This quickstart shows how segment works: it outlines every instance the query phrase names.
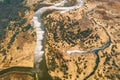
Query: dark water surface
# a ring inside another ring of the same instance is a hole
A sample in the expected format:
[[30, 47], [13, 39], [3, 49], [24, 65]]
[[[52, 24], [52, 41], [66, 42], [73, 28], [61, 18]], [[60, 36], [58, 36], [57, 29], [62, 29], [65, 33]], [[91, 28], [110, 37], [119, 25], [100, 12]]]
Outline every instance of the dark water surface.
[[40, 80], [52, 80], [51, 76], [48, 74], [48, 71], [45, 58], [45, 54], [43, 57], [43, 59], [40, 64], [39, 68], [41, 68], [39, 69], [43, 71], [41, 71], [42, 75], [40, 74], [39, 78], [40, 76]]

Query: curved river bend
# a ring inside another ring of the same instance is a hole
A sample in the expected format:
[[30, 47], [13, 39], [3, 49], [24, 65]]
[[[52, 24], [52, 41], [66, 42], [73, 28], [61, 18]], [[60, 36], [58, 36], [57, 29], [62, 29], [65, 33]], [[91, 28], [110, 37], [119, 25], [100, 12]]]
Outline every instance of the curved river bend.
[[[36, 11], [33, 17], [31, 25], [35, 27], [36, 29], [37, 39], [36, 46], [34, 54], [34, 66], [35, 70], [34, 72], [33, 68], [25, 67], [18, 67], [20, 66], [13, 67], [0, 71], [0, 76], [1, 76], [7, 73], [8, 72], [26, 72], [32, 74], [30, 73], [34, 73], [38, 72], [36, 73], [40, 74], [42, 70], [40, 69], [40, 65], [41, 63], [43, 68], [44, 67], [45, 69], [45, 66], [42, 65], [45, 65], [44, 53], [45, 37], [44, 38], [45, 33], [43, 25], [41, 20], [41, 16], [46, 10], [51, 9], [60, 10], [60, 14], [64, 13], [71, 10], [79, 8], [84, 5], [84, 2], [81, 0], [77, 0], [78, 4], [74, 5], [76, 6], [66, 7], [61, 7], [61, 5], [63, 5], [68, 2], [65, 0], [62, 1], [62, 2], [54, 4], [54, 5], [46, 7], [43, 7]], [[109, 35], [105, 29], [100, 25], [99, 25], [106, 33], [108, 37], [108, 38], [107, 42], [102, 46], [100, 47], [94, 48], [88, 51], [74, 50], [68, 50], [67, 52], [68, 54], [72, 54], [77, 52], [78, 53], [85, 53], [92, 52], [96, 53], [97, 58], [96, 59], [96, 64], [93, 71], [87, 76], [86, 76], [85, 80], [89, 78], [90, 76], [94, 74], [95, 70], [96, 70], [99, 63], [99, 58], [98, 51], [103, 50], [108, 47], [109, 47], [111, 40], [110, 36]], [[45, 71], [47, 72], [47, 68]], [[96, 25], [98, 25], [97, 23]], [[28, 71], [25, 71], [26, 70]]]
[[64, 13], [71, 10], [79, 8], [82, 6], [83, 6], [83, 1], [81, 0], [77, 0], [78, 4], [74, 5], [76, 6], [66, 7], [61, 7], [61, 5], [63, 5], [68, 1], [65, 0], [61, 2], [48, 7], [43, 7], [36, 11], [33, 17], [31, 25], [35, 27], [36, 29], [37, 39], [36, 46], [34, 54], [34, 62], [35, 66], [34, 66], [36, 70], [37, 73], [41, 73], [41, 70], [39, 68], [40, 64], [43, 59], [44, 52], [45, 38], [44, 37], [45, 33], [43, 25], [41, 19], [41, 15], [46, 11], [49, 9], [61, 10], [60, 14]]
[[[65, 0], [61, 2], [48, 7], [43, 7], [41, 8], [37, 11], [36, 11], [32, 20], [32, 24], [35, 28], [36, 26], [37, 39], [35, 51], [34, 55], [35, 63], [34, 61], [35, 65], [36, 72], [37, 70], [39, 74], [40, 71], [39, 67], [40, 65], [40, 63], [43, 59], [44, 51], [45, 39], [44, 37], [45, 33], [43, 25], [41, 19], [41, 15], [46, 11], [49, 9], [61, 10], [60, 13], [61, 14], [71, 10], [79, 8], [84, 5], [84, 2], [81, 0], [77, 0], [78, 4], [74, 6], [68, 7], [61, 7], [61, 5], [63, 5], [68, 2]], [[97, 47], [92, 49], [88, 51], [74, 50], [67, 50], [68, 55], [69, 54], [72, 54], [77, 52], [78, 53], [86, 53], [93, 52], [95, 53], [97, 57], [96, 60], [96, 64], [93, 71], [87, 76], [84, 78], [86, 79], [90, 77], [92, 75], [93, 75], [96, 70], [98, 66], [100, 58], [99, 60], [99, 58], [98, 51], [103, 50], [109, 46], [111, 41], [110, 38], [109, 34], [107, 32], [104, 27], [103, 27], [100, 25], [99, 25], [105, 32], [107, 34], [108, 38], [107, 42], [103, 45], [101, 47]], [[96, 25], [98, 25], [97, 23]]]

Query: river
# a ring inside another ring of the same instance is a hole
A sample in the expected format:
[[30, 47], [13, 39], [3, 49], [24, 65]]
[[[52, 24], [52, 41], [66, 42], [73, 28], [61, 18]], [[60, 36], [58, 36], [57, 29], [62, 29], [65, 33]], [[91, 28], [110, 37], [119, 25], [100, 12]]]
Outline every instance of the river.
[[[43, 26], [41, 17], [43, 17], [40, 15], [45, 14], [43, 13], [49, 9], [51, 9], [60, 10], [60, 14], [62, 14], [68, 11], [79, 8], [84, 5], [84, 2], [81, 0], [77, 0], [78, 4], [77, 4], [73, 6], [68, 7], [60, 6], [66, 3], [68, 1], [64, 0], [62, 2], [58, 3], [55, 4], [51, 6], [43, 7], [36, 11], [33, 17], [31, 24], [34, 28], [36, 28], [37, 39], [36, 44], [35, 50], [34, 53], [34, 68], [20, 67], [19, 66], [6, 69], [5, 69], [1, 71], [0, 70], [0, 75], [2, 75], [6, 73], [6, 71], [12, 72], [16, 71], [21, 72], [19, 71], [24, 72], [26, 68], [27, 72], [32, 73], [38, 73], [38, 76], [40, 80], [51, 80], [53, 79], [49, 76], [46, 64], [45, 57], [45, 49], [44, 51], [45, 40], [46, 40], [44, 36], [45, 36], [44, 26]], [[77, 50], [68, 50], [67, 53], [71, 55], [72, 54], [76, 53], [76, 52], [81, 54], [82, 52], [83, 54], [86, 53], [92, 52], [96, 54], [96, 64], [93, 71], [87, 76], [86, 75], [85, 80], [89, 78], [92, 74], [93, 75], [96, 70], [98, 66], [100, 61], [98, 53], [100, 50], [104, 50], [105, 48], [109, 47], [110, 43], [111, 43], [111, 39], [109, 35], [104, 27], [98, 24], [95, 24], [102, 28], [108, 37], [108, 39], [106, 43], [100, 47], [96, 47], [88, 51], [86, 50], [87, 51]]]
[[[45, 39], [44, 35], [45, 37], [45, 33], [41, 18], [42, 17], [41, 15], [46, 11], [49, 9], [61, 10], [60, 13], [61, 14], [62, 14], [68, 11], [79, 8], [84, 5], [83, 1], [81, 0], [77, 0], [78, 4], [74, 5], [75, 6], [66, 7], [62, 6], [61, 8], [61, 5], [63, 5], [68, 1], [66, 0], [61, 1], [63, 2], [57, 3], [51, 6], [43, 7], [36, 11], [33, 17], [31, 25], [36, 28], [36, 32], [37, 38], [36, 46], [34, 54], [34, 65], [35, 63], [34, 67], [36, 70], [36, 71], [40, 76], [41, 79], [42, 77], [42, 80], [46, 80], [50, 79], [50, 77], [47, 72], [47, 67], [44, 65], [46, 65], [45, 62], [45, 58], [43, 56], [45, 55], [44, 52]], [[49, 78], [45, 79], [47, 77], [44, 77], [44, 75], [48, 77]], [[42, 74], [40, 73], [43, 73], [43, 77], [42, 75], [41, 77]]]
[[[46, 11], [49, 9], [51, 9], [60, 10], [60, 14], [62, 14], [68, 11], [79, 8], [84, 5], [84, 2], [81, 0], [77, 0], [78, 4], [77, 4], [73, 6], [68, 7], [64, 7], [62, 6], [61, 8], [61, 5], [65, 4], [67, 1], [65, 0], [61, 1], [63, 2], [57, 3], [51, 6], [43, 7], [36, 11], [33, 18], [32, 23], [33, 26], [36, 27], [37, 39], [35, 52], [34, 56], [35, 55], [34, 59], [35, 57], [35, 67], [37, 70], [41, 70], [43, 69], [38, 69], [38, 66], [43, 66], [43, 64], [46, 65], [45, 62], [44, 58], [43, 60], [44, 50], [44, 45], [45, 45], [44, 43], [45, 39], [44, 37], [45, 33], [43, 25], [41, 19], [42, 16], [41, 15]], [[88, 75], [85, 79], [89, 78], [95, 71], [97, 69], [99, 62], [99, 57], [98, 52], [101, 50], [103, 50], [109, 46], [111, 41], [110, 38], [110, 37], [106, 30], [100, 25], [99, 26], [104, 30], [108, 37], [108, 39], [106, 43], [100, 47], [96, 47], [88, 51], [76, 50], [68, 50], [67, 53], [69, 54], [73, 54], [77, 52], [78, 53], [87, 53], [91, 52], [95, 53], [97, 57], [96, 60], [96, 64], [93, 71]], [[46, 70], [44, 69], [46, 71], [47, 71], [47, 67]], [[44, 74], [45, 75], [48, 73]], [[96, 25], [98, 25], [97, 23]], [[43, 46], [42, 44], [43, 42]]]

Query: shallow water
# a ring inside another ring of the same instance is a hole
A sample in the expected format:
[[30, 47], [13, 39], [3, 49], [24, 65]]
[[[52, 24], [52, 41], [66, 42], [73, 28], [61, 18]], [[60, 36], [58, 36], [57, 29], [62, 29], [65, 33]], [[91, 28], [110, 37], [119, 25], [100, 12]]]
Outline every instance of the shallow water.
[[52, 80], [51, 76], [48, 74], [48, 71], [45, 59], [45, 55], [44, 54], [43, 59], [40, 64], [39, 68], [40, 68], [41, 71], [42, 69], [40, 76], [39, 74], [39, 79], [42, 80]]

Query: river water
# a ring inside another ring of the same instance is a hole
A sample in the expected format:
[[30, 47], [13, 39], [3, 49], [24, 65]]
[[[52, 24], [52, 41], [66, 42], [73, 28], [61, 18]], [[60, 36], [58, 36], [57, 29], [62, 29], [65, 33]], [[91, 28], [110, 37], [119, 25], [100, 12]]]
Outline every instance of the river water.
[[[36, 11], [33, 17], [32, 24], [31, 22], [32, 26], [34, 26], [36, 28], [37, 38], [36, 46], [35, 51], [34, 57], [35, 61], [34, 59], [35, 63], [34, 61], [35, 65], [35, 68], [40, 75], [39, 78], [40, 76], [40, 80], [51, 80], [53, 79], [49, 76], [46, 64], [44, 50], [44, 45], [45, 45], [44, 43], [45, 39], [44, 35], [45, 37], [45, 33], [43, 25], [41, 19], [41, 15], [48, 9], [50, 9], [61, 10], [60, 14], [62, 14], [68, 11], [79, 8], [84, 5], [84, 2], [81, 0], [77, 0], [79, 4], [74, 5], [76, 6], [66, 7], [62, 7], [60, 6], [66, 3], [66, 0], [61, 1], [63, 2], [57, 3], [51, 6], [43, 7]], [[68, 50], [67, 52], [68, 54], [72, 54], [76, 52], [81, 53], [85, 53], [92, 52], [96, 53], [97, 57], [96, 61], [96, 65], [93, 72], [92, 71], [90, 75], [92, 75], [96, 69], [99, 63], [99, 59], [98, 52], [100, 50], [102, 50], [109, 46], [111, 41], [110, 42], [110, 38], [106, 30], [102, 27], [106, 33], [108, 37], [108, 39], [106, 43], [102, 46], [100, 47], [94, 48], [88, 51], [74, 50]], [[89, 75], [88, 76], [89, 78]]]
[[64, 0], [62, 2], [54, 4], [54, 5], [47, 7], [43, 7], [36, 11], [33, 17], [31, 25], [35, 27], [36, 28], [36, 32], [37, 38], [36, 46], [34, 54], [34, 65], [35, 63], [34, 68], [35, 68], [37, 73], [39, 74], [39, 78], [42, 80], [50, 80], [51, 78], [48, 73], [48, 71], [46, 66], [45, 57], [44, 50], [45, 36], [44, 38], [45, 34], [45, 33], [43, 25], [41, 19], [41, 15], [48, 9], [50, 9], [63, 10], [59, 13], [61, 14], [66, 12], [70, 10], [80, 8], [82, 5], [83, 7], [83, 1], [79, 0], [77, 0], [78, 2], [78, 4], [74, 6], [68, 7], [62, 7], [60, 6], [64, 4], [68, 1]]

